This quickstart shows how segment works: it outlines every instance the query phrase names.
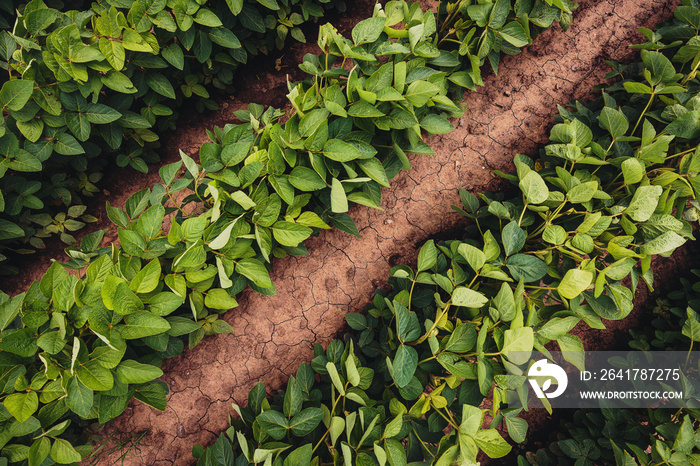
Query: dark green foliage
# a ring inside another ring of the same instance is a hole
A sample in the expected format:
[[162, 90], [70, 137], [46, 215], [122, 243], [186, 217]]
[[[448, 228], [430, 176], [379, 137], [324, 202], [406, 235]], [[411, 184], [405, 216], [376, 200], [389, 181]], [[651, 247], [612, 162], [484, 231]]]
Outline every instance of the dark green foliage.
[[[306, 41], [298, 25], [322, 16], [324, 7], [333, 5], [328, 0], [310, 1], [289, 0], [271, 1], [239, 0], [218, 1], [208, 4], [197, 0], [139, 1], [105, 0], [84, 5], [82, 11], [68, 11], [61, 1], [33, 1], [7, 8], [10, 14], [20, 11], [21, 15], [0, 22], [0, 67], [7, 71], [0, 80], [0, 99], [4, 117], [0, 123], [0, 220], [0, 248], [25, 253], [43, 247], [42, 238], [59, 233], [65, 243], [74, 244], [75, 240], [61, 228], [47, 228], [49, 218], [65, 217], [72, 206], [82, 204], [82, 197], [94, 194], [103, 169], [110, 160], [146, 173], [147, 163], [158, 161], [159, 132], [174, 128], [177, 107], [187, 101], [200, 111], [218, 108], [210, 93], [230, 91], [234, 72], [252, 56], [283, 47], [288, 31], [295, 40]], [[5, 261], [4, 273], [15, 269]], [[0, 251], [0, 262], [6, 258]]]

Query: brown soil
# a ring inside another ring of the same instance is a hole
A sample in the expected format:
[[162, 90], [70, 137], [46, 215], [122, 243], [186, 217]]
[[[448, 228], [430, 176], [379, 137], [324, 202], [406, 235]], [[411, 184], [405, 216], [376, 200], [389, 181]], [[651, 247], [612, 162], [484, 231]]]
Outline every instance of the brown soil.
[[[243, 403], [250, 388], [260, 380], [272, 391], [278, 389], [303, 361], [311, 360], [314, 343], [326, 344], [344, 328], [344, 313], [362, 310], [377, 287], [384, 285], [390, 267], [399, 263], [414, 263], [420, 243], [445, 231], [457, 231], [465, 221], [450, 208], [459, 203], [458, 188], [465, 187], [474, 192], [499, 189], [502, 185], [492, 176], [492, 170], [512, 171], [511, 159], [517, 152], [534, 154], [545, 141], [557, 104], [564, 105], [574, 99], [592, 99], [591, 86], [601, 81], [608, 70], [602, 59], [625, 61], [634, 55], [626, 45], [643, 39], [635, 27], [650, 27], [671, 16], [673, 0], [584, 0], [575, 14], [571, 29], [564, 34], [558, 27], [542, 34], [524, 53], [504, 60], [497, 76], [490, 76], [480, 90], [467, 96], [468, 113], [456, 122], [456, 131], [428, 141], [437, 155], [410, 158], [414, 169], [400, 174], [383, 194], [382, 211], [357, 206], [350, 211], [362, 235], [361, 240], [336, 230], [324, 232], [307, 242], [309, 256], [279, 260], [274, 265], [272, 276], [278, 295], [269, 298], [246, 290], [239, 299], [239, 307], [225, 315], [236, 333], [206, 338], [197, 348], [165, 363], [163, 379], [171, 390], [164, 414], [135, 402], [107, 429], [111, 432], [136, 432], [151, 429], [135, 455], [126, 459], [127, 464], [192, 464], [191, 448], [195, 443], [209, 445], [226, 425], [232, 402]], [[283, 76], [263, 70], [245, 81], [244, 92], [218, 114], [205, 118], [193, 115], [163, 147], [163, 164], [176, 160], [178, 147], [193, 155], [206, 140], [205, 129], [232, 120], [231, 111], [244, 105], [247, 100], [280, 105], [279, 96], [287, 92]], [[129, 195], [158, 181], [156, 170], [145, 177], [122, 171], [115, 172], [104, 185], [111, 187], [109, 201], [120, 207]], [[29, 260], [20, 276], [4, 282], [1, 288], [18, 293], [41, 275], [52, 257], [61, 259], [60, 247]], [[305, 46], [285, 53], [282, 72], [286, 71], [313, 47]], [[620, 333], [581, 331], [585, 342], [614, 341]], [[368, 14], [351, 12], [353, 17], [342, 18], [346, 27]], [[109, 226], [103, 207], [98, 215], [101, 229]], [[114, 240], [117, 236], [113, 229], [107, 239]], [[102, 461], [111, 464], [117, 456]]]

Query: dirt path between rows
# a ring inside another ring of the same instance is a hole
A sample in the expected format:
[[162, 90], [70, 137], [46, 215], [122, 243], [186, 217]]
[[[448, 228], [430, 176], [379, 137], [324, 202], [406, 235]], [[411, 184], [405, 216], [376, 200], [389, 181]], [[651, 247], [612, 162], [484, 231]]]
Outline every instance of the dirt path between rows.
[[[534, 154], [546, 138], [557, 104], [563, 105], [576, 98], [591, 99], [591, 86], [601, 81], [608, 70], [602, 60], [606, 58], [622, 61], [634, 56], [627, 44], [641, 40], [636, 26], [651, 27], [671, 15], [673, 2], [662, 0], [583, 1], [567, 34], [557, 28], [541, 35], [523, 54], [505, 59], [497, 76], [489, 76], [483, 89], [466, 97], [470, 111], [456, 123], [456, 131], [428, 142], [438, 153], [430, 157], [412, 157], [413, 170], [401, 173], [383, 194], [382, 211], [359, 207], [350, 211], [363, 237], [359, 239], [338, 231], [327, 231], [306, 243], [311, 253], [307, 256], [276, 261], [272, 275], [278, 294], [270, 298], [245, 291], [239, 300], [240, 306], [226, 315], [236, 333], [207, 338], [195, 349], [166, 362], [164, 379], [171, 389], [167, 410], [162, 414], [136, 402], [108, 428], [113, 432], [135, 432], [151, 429], [134, 457], [126, 458], [125, 464], [192, 464], [191, 447], [196, 443], [207, 445], [226, 427], [232, 401], [243, 402], [250, 387], [262, 380], [271, 391], [279, 388], [303, 361], [311, 360], [313, 344], [329, 342], [344, 327], [344, 313], [362, 310], [378, 286], [384, 285], [391, 265], [414, 262], [418, 246], [427, 239], [446, 231], [457, 231], [464, 221], [449, 206], [459, 203], [458, 188], [465, 187], [474, 192], [498, 188], [490, 170], [512, 171], [511, 160], [516, 152]], [[189, 152], [203, 142], [203, 132], [214, 120], [199, 129], [200, 137], [191, 137]]]

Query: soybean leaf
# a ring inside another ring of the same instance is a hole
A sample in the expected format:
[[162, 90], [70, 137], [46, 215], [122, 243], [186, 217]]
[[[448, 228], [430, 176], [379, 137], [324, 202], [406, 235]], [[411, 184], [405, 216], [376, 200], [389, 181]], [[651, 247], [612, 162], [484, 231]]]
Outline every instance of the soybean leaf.
[[413, 347], [401, 344], [397, 350], [394, 358], [392, 362], [394, 370], [394, 379], [399, 387], [404, 387], [408, 385], [414, 375], [418, 362], [418, 354]]

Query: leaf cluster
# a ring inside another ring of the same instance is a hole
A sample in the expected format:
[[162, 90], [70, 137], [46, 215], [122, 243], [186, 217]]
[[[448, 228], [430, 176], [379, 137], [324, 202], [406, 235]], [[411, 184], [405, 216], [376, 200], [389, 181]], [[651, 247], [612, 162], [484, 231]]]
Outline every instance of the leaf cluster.
[[[534, 464], [541, 465], [570, 464], [592, 465], [604, 462], [621, 465], [630, 464], [650, 465], [667, 462], [671, 464], [692, 464], [697, 461], [700, 451], [694, 439], [700, 426], [700, 413], [697, 409], [685, 408], [675, 411], [668, 409], [606, 409], [595, 409], [580, 410], [575, 413], [572, 420], [564, 423], [556, 436], [552, 436], [546, 448], [526, 452], [517, 459], [520, 465]], [[642, 328], [630, 331], [631, 337], [630, 348], [641, 351], [671, 351], [686, 352], [692, 350], [694, 342], [700, 337], [700, 282], [697, 277], [699, 271], [695, 270], [693, 279], [681, 278], [682, 289], [667, 293], [647, 315], [649, 323]], [[691, 384], [684, 384], [688, 396], [692, 398], [694, 388]]]
[[[398, 265], [391, 270], [391, 294], [378, 293], [367, 313], [346, 316], [353, 331], [342, 341], [333, 341], [325, 351], [318, 345], [310, 367], [321, 379], [297, 395], [298, 374], [274, 402], [264, 401], [238, 410], [240, 418], [209, 450], [194, 449], [201, 464], [291, 464], [299, 458], [310, 464], [344, 463], [385, 464], [475, 462], [480, 450], [494, 459], [509, 454], [511, 447], [496, 429], [503, 423], [508, 436], [516, 443], [525, 441], [528, 426], [506, 402], [514, 378], [505, 371], [508, 364], [522, 364], [533, 349], [548, 354], [546, 346], [554, 341], [570, 362], [581, 367], [583, 344], [571, 331], [580, 321], [591, 328], [604, 328], [604, 320], [624, 319], [632, 309], [632, 300], [641, 281], [652, 288], [651, 258], [670, 254], [692, 237], [692, 222], [697, 221], [698, 169], [700, 158], [695, 119], [683, 116], [692, 111], [699, 87], [695, 75], [700, 53], [690, 68], [672, 49], [643, 51], [640, 62], [623, 70], [623, 80], [604, 89], [599, 100], [588, 106], [578, 103], [571, 109], [562, 108], [538, 161], [519, 155], [515, 157], [516, 174], [501, 174], [517, 187], [517, 197], [461, 192], [462, 206], [454, 208], [473, 220], [464, 241], [427, 242], [420, 250], [416, 269]], [[686, 417], [682, 421], [660, 416], [657, 423], [670, 443], [656, 442], [652, 464], [685, 450], [694, 435], [694, 419]], [[323, 413], [311, 431], [295, 432], [286, 400], [300, 398], [304, 409], [318, 408]], [[698, 315], [689, 311], [681, 333], [693, 338]], [[516, 392], [527, 397], [524, 376]]]
[[90, 9], [66, 11], [48, 6], [41, 0], [34, 0], [18, 7], [12, 27], [0, 31], [0, 66], [8, 72], [0, 80], [0, 102], [3, 112], [0, 128], [0, 223], [3, 248], [17, 249], [18, 242], [39, 248], [48, 230], [39, 230], [31, 215], [55, 217], [75, 204], [82, 204], [81, 196], [91, 196], [106, 164], [112, 161], [146, 173], [148, 162], [158, 161], [159, 132], [173, 128], [178, 107], [191, 99], [199, 111], [218, 108], [210, 93], [231, 90], [234, 72], [252, 56], [284, 45], [287, 28], [296, 40], [306, 41], [298, 25], [323, 16], [322, 6], [333, 6], [326, 0], [300, 2], [295, 0], [226, 0], [209, 5], [197, 0], [168, 0], [110, 1], [93, 3]]
[[[374, 17], [359, 23], [348, 40], [326, 25], [319, 34], [320, 56], [307, 55], [301, 67], [311, 77], [290, 85], [289, 99], [295, 112], [284, 124], [279, 123], [282, 112], [256, 105], [236, 114], [243, 123], [209, 131], [211, 142], [201, 146], [198, 163], [181, 151], [181, 161], [160, 168], [161, 183], [133, 194], [122, 209], [107, 204], [107, 215], [117, 226], [121, 246], [99, 247], [105, 230], [88, 235], [67, 251], [71, 259], [65, 264], [56, 263], [24, 295], [0, 297], [0, 395], [5, 436], [0, 438], [3, 456], [12, 461], [75, 463], [87, 449], [74, 447], [65, 437], [75, 440], [85, 422], [93, 418], [104, 423], [120, 414], [133, 397], [163, 411], [167, 387], [159, 381], [161, 360], [181, 353], [186, 340], [192, 348], [207, 334], [233, 331], [218, 315], [238, 305], [235, 296], [248, 285], [260, 293], [275, 294], [267, 267], [272, 257], [307, 253], [302, 242], [313, 234], [332, 225], [356, 235], [360, 234], [347, 212], [350, 203], [380, 207], [380, 189], [403, 168], [410, 168], [405, 153], [433, 153], [422, 140], [422, 131], [438, 135], [453, 129], [447, 117], [461, 115], [462, 110], [449, 96], [454, 86], [446, 79], [457, 65], [433, 61], [425, 45], [437, 42], [435, 15], [421, 12], [418, 4], [390, 3], [392, 27], [384, 9], [377, 7]], [[318, 427], [320, 407], [303, 406], [304, 396], [296, 393], [286, 412], [287, 424], [271, 413], [267, 414], [274, 439], [283, 425], [296, 435], [306, 435]], [[84, 210], [73, 205], [66, 216], [35, 216], [33, 220], [47, 229], [73, 229]], [[390, 39], [392, 32], [418, 27], [421, 34]], [[350, 384], [359, 385], [356, 374], [371, 375], [357, 362]], [[397, 440], [385, 445], [388, 452], [398, 452]], [[86, 269], [80, 276], [70, 275], [66, 269]], [[184, 200], [177, 202], [174, 195], [185, 192]], [[311, 384], [307, 370], [302, 383]]]

